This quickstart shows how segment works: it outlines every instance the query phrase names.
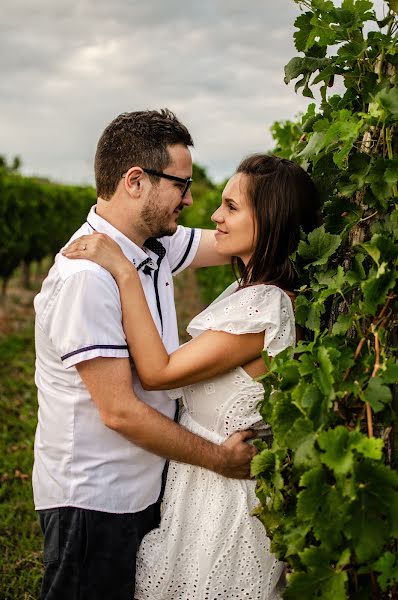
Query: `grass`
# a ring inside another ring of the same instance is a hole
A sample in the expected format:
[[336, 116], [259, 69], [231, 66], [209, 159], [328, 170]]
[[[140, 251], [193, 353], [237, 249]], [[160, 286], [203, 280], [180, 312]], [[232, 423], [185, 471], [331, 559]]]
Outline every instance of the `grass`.
[[22, 330], [0, 339], [0, 599], [5, 600], [29, 600], [38, 598], [42, 573], [42, 539], [39, 525], [33, 505], [31, 478], [33, 459], [33, 443], [37, 417], [37, 407], [36, 390], [34, 382], [34, 359], [33, 326], [31, 325]]

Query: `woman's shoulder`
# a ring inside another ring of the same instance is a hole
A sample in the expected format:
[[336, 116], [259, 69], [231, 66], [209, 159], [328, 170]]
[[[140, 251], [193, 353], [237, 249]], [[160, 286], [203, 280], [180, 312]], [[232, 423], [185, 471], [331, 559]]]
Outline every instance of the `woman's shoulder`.
[[253, 298], [257, 298], [259, 301], [267, 299], [269, 301], [284, 301], [294, 307], [294, 305], [296, 294], [289, 290], [284, 289], [274, 284], [259, 282], [260, 283], [255, 283], [245, 286], [237, 286], [235, 290], [232, 293], [241, 295], [242, 297]]
[[238, 281], [230, 286], [211, 304], [192, 320], [188, 326], [187, 331], [194, 337], [201, 331], [208, 329], [219, 329], [233, 333], [243, 333], [263, 331], [269, 324], [278, 325], [283, 318], [294, 319], [292, 304], [286, 292], [277, 286], [263, 283], [244, 286], [239, 286]]
[[285, 294], [292, 302], [295, 297], [295, 293], [289, 290], [284, 289], [274, 284], [261, 282], [257, 282], [246, 285], [241, 285], [238, 281], [234, 281], [217, 297], [213, 301], [209, 306], [227, 298], [233, 294], [241, 294], [248, 290], [252, 290], [254, 294], [280, 294], [278, 295]]

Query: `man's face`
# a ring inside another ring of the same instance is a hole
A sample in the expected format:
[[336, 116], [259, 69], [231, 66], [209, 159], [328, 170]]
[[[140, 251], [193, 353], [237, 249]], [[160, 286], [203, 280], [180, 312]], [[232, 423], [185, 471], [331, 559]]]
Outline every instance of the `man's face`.
[[[182, 193], [184, 188], [184, 184], [162, 178], [158, 178], [157, 185], [153, 185], [141, 214], [141, 219], [150, 232], [151, 237], [159, 237], [173, 235], [177, 228], [177, 219], [183, 207], [192, 205], [192, 197], [190, 189], [182, 199]], [[179, 144], [168, 146], [168, 149], [171, 160], [170, 164], [164, 169], [164, 173], [176, 176], [184, 179], [192, 176], [192, 158], [189, 150], [185, 145]]]

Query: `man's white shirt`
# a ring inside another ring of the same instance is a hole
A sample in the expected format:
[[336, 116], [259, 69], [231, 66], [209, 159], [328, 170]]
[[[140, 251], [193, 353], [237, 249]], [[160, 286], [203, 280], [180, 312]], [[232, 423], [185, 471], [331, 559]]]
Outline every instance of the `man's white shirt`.
[[[36, 314], [36, 384], [38, 388], [39, 411], [35, 442], [35, 460], [33, 472], [33, 487], [36, 510], [65, 506], [71, 506], [114, 513], [129, 513], [141, 511], [158, 499], [161, 486], [161, 476], [165, 460], [135, 445], [103, 424], [98, 410], [75, 367], [80, 362], [98, 357], [127, 358], [129, 354], [125, 335], [122, 326], [122, 315], [119, 289], [110, 273], [97, 264], [87, 260], [70, 260], [59, 254], [34, 302]], [[97, 231], [110, 235], [119, 245], [138, 270], [150, 311], [168, 352], [172, 352], [179, 346], [172, 276], [189, 266], [197, 252], [201, 231], [179, 226], [173, 236], [148, 241], [147, 246], [140, 248], [96, 213], [93, 206], [85, 223], [69, 240]], [[174, 417], [176, 404], [165, 391], [144, 391], [132, 364], [135, 394], [141, 399], [170, 418]]]

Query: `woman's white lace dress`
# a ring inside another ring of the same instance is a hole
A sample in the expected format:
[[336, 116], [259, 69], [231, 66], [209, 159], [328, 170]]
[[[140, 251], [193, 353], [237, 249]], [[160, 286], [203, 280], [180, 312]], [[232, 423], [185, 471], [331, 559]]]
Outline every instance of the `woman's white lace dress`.
[[[255, 482], [251, 480], [235, 480], [221, 476], [209, 470], [172, 461], [169, 467], [160, 527], [147, 534], [143, 540], [138, 554], [135, 598], [139, 600], [272, 600], [281, 598], [278, 584], [284, 567], [269, 551], [270, 543], [263, 526], [257, 518], [249, 515], [258, 502], [255, 495]], [[208, 329], [221, 330], [236, 334], [265, 332], [264, 347], [272, 356], [295, 343], [294, 315], [289, 297], [277, 287], [263, 284], [240, 289], [235, 282], [206, 309], [191, 321], [187, 329], [193, 338]], [[242, 368], [238, 367], [224, 374], [177, 390], [177, 397], [182, 395], [184, 407], [180, 422], [183, 426], [197, 434], [216, 443], [221, 443], [234, 432], [250, 428], [265, 428], [256, 407], [263, 396], [263, 386], [252, 379]]]

